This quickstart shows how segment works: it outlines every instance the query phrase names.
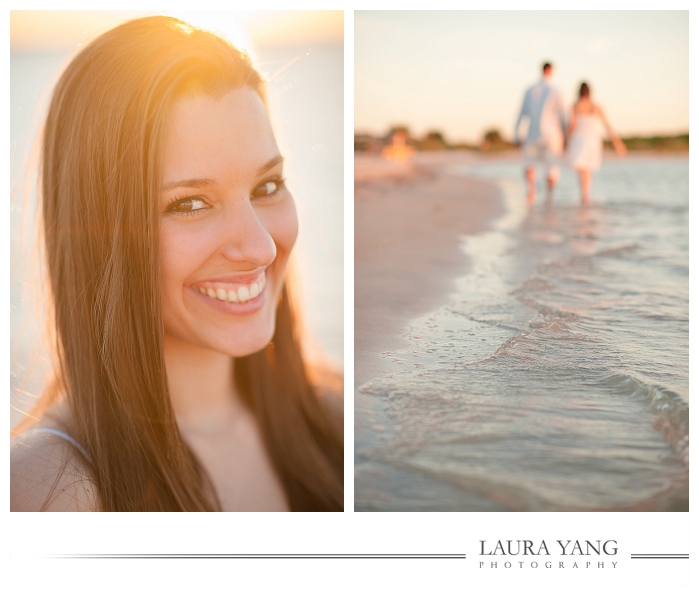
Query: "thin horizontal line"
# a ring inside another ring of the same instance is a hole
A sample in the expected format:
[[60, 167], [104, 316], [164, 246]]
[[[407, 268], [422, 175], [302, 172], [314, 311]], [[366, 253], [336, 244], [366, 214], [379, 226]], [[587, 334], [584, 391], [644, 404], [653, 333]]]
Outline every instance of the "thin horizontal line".
[[466, 559], [466, 554], [73, 554], [67, 555], [59, 554], [48, 557], [91, 559]]
[[653, 554], [647, 553], [645, 554], [631, 554], [632, 557], [637, 556], [684, 556], [688, 557], [690, 555], [688, 554]]
[[668, 556], [662, 555], [664, 556], [631, 556], [631, 559], [689, 559], [689, 555], [681, 556]]

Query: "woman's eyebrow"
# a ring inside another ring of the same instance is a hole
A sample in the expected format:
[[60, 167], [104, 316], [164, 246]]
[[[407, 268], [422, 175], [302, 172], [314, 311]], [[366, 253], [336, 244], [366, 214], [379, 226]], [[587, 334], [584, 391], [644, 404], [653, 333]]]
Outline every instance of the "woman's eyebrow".
[[[213, 179], [203, 178], [193, 178], [191, 179], [185, 179], [169, 183], [162, 187], [162, 191], [166, 192], [178, 187], [197, 188], [201, 188], [217, 186], [217, 181]], [[279, 155], [266, 162], [257, 172], [258, 176], [263, 174], [284, 160], [283, 156]]]
[[283, 156], [279, 155], [270, 160], [266, 163], [258, 170], [257, 175], [262, 175], [263, 174], [284, 160]]
[[178, 187], [201, 188], [217, 186], [217, 182], [215, 180], [206, 178], [195, 178], [191, 179], [185, 179], [166, 184], [162, 187], [162, 191], [166, 192]]

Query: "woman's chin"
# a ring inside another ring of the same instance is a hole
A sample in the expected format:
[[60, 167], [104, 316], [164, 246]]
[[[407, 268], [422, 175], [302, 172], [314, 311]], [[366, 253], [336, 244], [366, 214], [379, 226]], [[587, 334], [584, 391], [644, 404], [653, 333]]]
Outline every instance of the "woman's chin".
[[263, 350], [272, 340], [275, 331], [274, 324], [263, 329], [237, 332], [231, 332], [231, 338], [222, 339], [213, 346], [214, 350], [235, 358], [245, 357]]
[[177, 352], [202, 349], [236, 358], [248, 356], [264, 349], [272, 340], [275, 330], [275, 322], [273, 318], [269, 321], [263, 321], [249, 322], [253, 325], [222, 326], [215, 328], [201, 329], [196, 332], [192, 330], [176, 330], [167, 328], [165, 333], [166, 347]]

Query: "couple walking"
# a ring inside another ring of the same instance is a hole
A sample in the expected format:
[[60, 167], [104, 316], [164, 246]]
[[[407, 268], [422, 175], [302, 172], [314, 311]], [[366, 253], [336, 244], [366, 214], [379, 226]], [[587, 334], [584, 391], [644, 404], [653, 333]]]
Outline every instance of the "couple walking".
[[566, 116], [561, 94], [549, 83], [554, 67], [549, 63], [544, 63], [542, 80], [527, 90], [515, 129], [514, 142], [519, 145], [519, 130], [523, 117], [529, 117], [528, 133], [522, 149], [525, 163], [528, 186], [527, 201], [530, 206], [534, 203], [536, 192], [536, 164], [543, 163], [548, 169], [548, 191], [550, 196], [559, 176], [558, 162], [567, 142], [567, 162], [579, 175], [583, 205], [589, 203], [592, 172], [598, 170], [601, 164], [603, 143], [602, 136], [602, 125], [605, 127], [618, 154], [623, 156], [626, 152], [625, 144], [615, 135], [600, 106], [591, 102], [589, 85], [581, 83], [578, 100], [573, 107], [569, 123], [566, 129]]

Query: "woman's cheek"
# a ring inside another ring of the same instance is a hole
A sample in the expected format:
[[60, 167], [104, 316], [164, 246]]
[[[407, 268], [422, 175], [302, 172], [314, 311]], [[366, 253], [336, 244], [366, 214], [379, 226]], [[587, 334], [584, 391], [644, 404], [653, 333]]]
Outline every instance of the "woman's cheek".
[[201, 244], [211, 237], [204, 234], [193, 234], [189, 226], [167, 225], [172, 223], [166, 223], [161, 229], [161, 258], [162, 284], [164, 289], [176, 286], [181, 286], [187, 277], [196, 271], [197, 264], [201, 262], [201, 254], [206, 250]]
[[286, 254], [285, 258], [293, 247], [296, 241], [298, 233], [298, 219], [294, 201], [289, 196], [289, 200], [284, 202], [277, 210], [269, 214], [266, 224], [266, 228], [272, 237], [277, 247], [278, 252]]

